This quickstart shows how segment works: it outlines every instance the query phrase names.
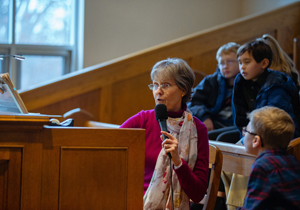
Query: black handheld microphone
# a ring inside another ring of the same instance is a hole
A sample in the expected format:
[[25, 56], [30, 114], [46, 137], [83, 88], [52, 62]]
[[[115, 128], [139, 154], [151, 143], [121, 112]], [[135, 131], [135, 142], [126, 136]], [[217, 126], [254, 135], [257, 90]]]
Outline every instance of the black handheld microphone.
[[[167, 108], [165, 104], [157, 104], [155, 107], [155, 115], [156, 119], [159, 123], [161, 130], [162, 131], [168, 132], [167, 127], [166, 121], [168, 118]], [[172, 157], [170, 153], [167, 153], [170, 159], [172, 159]], [[163, 133], [162, 135], [164, 140], [166, 139], [166, 137]]]

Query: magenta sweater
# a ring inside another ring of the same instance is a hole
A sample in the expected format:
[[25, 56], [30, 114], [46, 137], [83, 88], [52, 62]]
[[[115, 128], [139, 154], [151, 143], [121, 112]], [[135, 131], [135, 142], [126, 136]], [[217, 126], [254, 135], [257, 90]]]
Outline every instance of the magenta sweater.
[[[209, 162], [209, 148], [207, 130], [204, 124], [198, 119], [194, 116], [194, 121], [196, 125], [198, 137], [198, 157], [193, 172], [189, 167], [187, 163], [183, 160], [182, 166], [176, 170], [174, 169], [177, 175], [181, 186], [184, 191], [193, 202], [197, 203], [201, 201], [205, 194], [207, 189], [208, 174]], [[158, 121], [156, 121], [155, 114], [154, 110], [149, 110], [145, 111], [142, 111], [125, 121], [119, 128], [142, 128], [146, 129], [145, 156], [144, 190], [144, 194], [148, 187], [152, 177], [155, 167], [157, 158], [161, 149], [162, 149], [160, 135], [160, 127]], [[186, 108], [178, 112], [168, 112], [169, 117], [177, 118], [182, 116], [183, 112]]]

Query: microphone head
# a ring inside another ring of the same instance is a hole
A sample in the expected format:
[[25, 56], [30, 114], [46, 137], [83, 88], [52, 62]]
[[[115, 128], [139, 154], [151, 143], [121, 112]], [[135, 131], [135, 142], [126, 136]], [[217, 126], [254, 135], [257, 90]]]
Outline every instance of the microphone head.
[[155, 107], [155, 116], [157, 121], [167, 120], [168, 118], [167, 108], [165, 104], [157, 104]]

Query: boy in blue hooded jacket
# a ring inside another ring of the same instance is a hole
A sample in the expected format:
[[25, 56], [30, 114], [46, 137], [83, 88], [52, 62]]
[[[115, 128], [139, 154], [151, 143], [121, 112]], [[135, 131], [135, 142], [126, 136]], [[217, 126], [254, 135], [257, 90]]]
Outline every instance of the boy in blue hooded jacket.
[[232, 103], [233, 107], [233, 117], [235, 126], [239, 129], [240, 133], [242, 131], [242, 127], [247, 126], [248, 122], [247, 114], [256, 109], [266, 106], [273, 106], [284, 110], [290, 115], [294, 122], [296, 128], [294, 135], [295, 138], [299, 136], [299, 117], [294, 114], [299, 113], [296, 109], [300, 109], [300, 107], [292, 104], [292, 98], [298, 94], [298, 91], [294, 83], [290, 77], [278, 71], [275, 71], [268, 69], [272, 61], [272, 52], [270, 46], [264, 42], [255, 40], [247, 43], [240, 47], [237, 52], [240, 71], [240, 74], [236, 75], [233, 91], [233, 99]]

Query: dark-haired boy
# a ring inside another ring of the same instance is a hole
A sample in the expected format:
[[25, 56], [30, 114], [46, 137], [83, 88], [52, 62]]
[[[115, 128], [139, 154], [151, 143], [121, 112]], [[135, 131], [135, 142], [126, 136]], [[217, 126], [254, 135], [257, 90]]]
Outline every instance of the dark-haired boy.
[[233, 116], [235, 125], [241, 132], [242, 128], [248, 124], [247, 114], [253, 110], [268, 105], [280, 108], [286, 111], [292, 118], [295, 124], [295, 128], [294, 138], [299, 136], [299, 123], [297, 118], [294, 113], [293, 106], [291, 103], [291, 99], [298, 93], [297, 89], [291, 78], [281, 72], [268, 69], [272, 61], [272, 52], [270, 47], [262, 41], [258, 41], [256, 40], [245, 44], [240, 47], [237, 52], [240, 71], [235, 80], [233, 92]]
[[243, 128], [245, 151], [258, 157], [253, 164], [247, 188], [247, 194], [242, 208], [236, 208], [239, 210], [280, 209], [300, 209], [300, 163], [294, 156], [286, 154], [286, 150], [289, 143], [293, 137], [295, 128], [293, 121], [289, 114], [283, 110], [275, 107], [265, 106], [265, 107], [252, 111], [249, 116], [250, 121], [247, 127]]

